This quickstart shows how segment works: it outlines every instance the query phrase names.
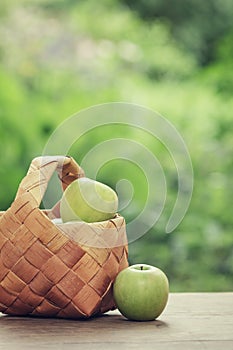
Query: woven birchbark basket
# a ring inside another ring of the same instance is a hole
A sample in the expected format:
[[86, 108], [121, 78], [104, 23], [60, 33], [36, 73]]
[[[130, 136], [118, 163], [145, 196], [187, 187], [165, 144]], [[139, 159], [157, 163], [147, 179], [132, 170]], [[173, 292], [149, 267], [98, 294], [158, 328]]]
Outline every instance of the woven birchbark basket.
[[115, 308], [112, 291], [113, 282], [119, 272], [128, 266], [128, 250], [125, 223], [124, 218], [118, 214], [111, 220], [95, 223], [76, 222], [63, 224], [58, 224], [54, 219], [60, 217], [59, 202], [50, 210], [40, 210], [40, 205], [52, 174], [57, 171], [63, 190], [74, 180], [85, 175], [81, 168], [71, 157], [56, 156], [36, 157], [32, 162], [26, 175], [20, 183], [15, 199], [8, 210], [0, 213], [0, 312], [12, 315], [26, 315], [65, 318], [86, 318], [104, 313]]

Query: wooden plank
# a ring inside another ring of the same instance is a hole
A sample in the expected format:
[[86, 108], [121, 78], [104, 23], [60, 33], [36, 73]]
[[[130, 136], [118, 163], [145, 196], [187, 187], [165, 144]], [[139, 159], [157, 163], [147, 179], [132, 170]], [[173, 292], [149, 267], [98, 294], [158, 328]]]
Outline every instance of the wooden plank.
[[127, 320], [116, 311], [110, 312], [101, 317], [81, 321], [38, 318], [0, 316], [0, 350], [25, 350], [32, 349], [51, 350], [96, 349], [103, 349], [107, 348], [116, 349], [153, 349], [156, 345], [160, 350], [167, 349], [189, 349], [209, 349], [213, 350], [222, 349], [233, 350], [233, 293], [171, 293], [167, 307], [158, 320], [150, 322], [133, 322]]

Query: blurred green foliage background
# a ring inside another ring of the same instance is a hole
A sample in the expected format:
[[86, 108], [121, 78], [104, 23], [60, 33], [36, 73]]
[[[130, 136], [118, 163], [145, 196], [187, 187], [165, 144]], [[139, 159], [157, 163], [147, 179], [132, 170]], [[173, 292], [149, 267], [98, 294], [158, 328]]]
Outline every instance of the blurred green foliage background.
[[[97, 104], [118, 101], [140, 104], [159, 112], [173, 124], [184, 138], [190, 153], [194, 171], [194, 189], [191, 204], [181, 224], [170, 234], [164, 233], [166, 222], [177, 195], [176, 173], [166, 149], [160, 143], [154, 145], [154, 151], [160, 160], [168, 180], [168, 194], [166, 207], [158, 223], [141, 238], [129, 246], [129, 263], [145, 262], [162, 268], [169, 277], [172, 291], [228, 291], [233, 289], [233, 220], [232, 209], [233, 187], [232, 177], [233, 169], [233, 2], [229, 0], [133, 0], [2, 0], [0, 4], [0, 138], [1, 142], [0, 161], [0, 210], [6, 210], [13, 200], [19, 183], [33, 158], [41, 154], [48, 139], [57, 126], [68, 117], [84, 108]], [[106, 130], [97, 130], [84, 137], [70, 152], [78, 162], [94, 146], [106, 138]], [[126, 221], [137, 212], [145, 199], [141, 176], [133, 177], [134, 171], [130, 165], [123, 170], [123, 177], [133, 179], [136, 195], [133, 209], [126, 216]], [[122, 177], [122, 169], [115, 167], [113, 172], [109, 165], [98, 173], [99, 179], [113, 186]], [[150, 139], [139, 133], [132, 136], [150, 143]], [[126, 137], [133, 131], [124, 130]], [[110, 129], [107, 137], [111, 137]]]

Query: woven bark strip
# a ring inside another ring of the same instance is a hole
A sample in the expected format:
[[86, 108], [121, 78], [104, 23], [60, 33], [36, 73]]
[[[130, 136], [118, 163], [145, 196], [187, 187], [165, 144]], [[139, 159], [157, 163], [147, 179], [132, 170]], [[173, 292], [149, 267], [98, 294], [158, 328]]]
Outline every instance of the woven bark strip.
[[57, 171], [62, 185], [63, 190], [74, 180], [85, 175], [83, 171], [72, 158], [60, 156], [36, 157], [32, 162], [26, 175], [21, 182], [14, 201], [8, 210], [0, 213], [0, 311], [6, 314], [17, 315], [28, 315], [67, 318], [85, 318], [102, 313], [115, 308], [112, 292], [112, 285], [115, 278], [122, 269], [128, 266], [128, 249], [124, 218], [117, 214], [114, 219], [98, 223], [75, 222], [70, 224], [56, 224], [51, 220], [59, 217], [59, 202], [50, 210], [41, 210], [40, 205], [50, 179], [54, 171]]

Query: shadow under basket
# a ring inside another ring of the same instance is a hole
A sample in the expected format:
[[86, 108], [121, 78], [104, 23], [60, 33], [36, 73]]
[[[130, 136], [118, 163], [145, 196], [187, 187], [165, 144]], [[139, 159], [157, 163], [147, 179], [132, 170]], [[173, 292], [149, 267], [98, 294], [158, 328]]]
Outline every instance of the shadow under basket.
[[128, 250], [125, 221], [123, 217], [117, 214], [113, 219], [107, 221], [91, 223], [77, 222], [62, 224], [53, 219], [60, 217], [59, 202], [50, 210], [41, 210], [40, 205], [52, 174], [57, 171], [63, 190], [74, 180], [85, 175], [81, 167], [75, 162], [73, 158], [61, 156], [47, 156], [34, 158], [26, 175], [20, 183], [15, 199], [9, 209], [4, 212], [0, 212], [0, 312], [11, 315], [24, 315], [65, 318], [86, 318], [104, 313], [115, 308], [112, 291], [113, 282], [120, 271], [128, 266]]

